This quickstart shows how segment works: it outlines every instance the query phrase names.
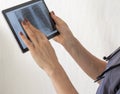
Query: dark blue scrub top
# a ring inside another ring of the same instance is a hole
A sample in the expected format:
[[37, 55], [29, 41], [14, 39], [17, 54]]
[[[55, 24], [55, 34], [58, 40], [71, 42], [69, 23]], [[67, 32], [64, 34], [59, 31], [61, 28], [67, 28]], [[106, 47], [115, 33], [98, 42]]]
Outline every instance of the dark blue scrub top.
[[[117, 67], [111, 70], [104, 74], [104, 78], [102, 79], [99, 87], [96, 94], [120, 94], [120, 66]], [[115, 65], [120, 64], [120, 51], [114, 55], [109, 61], [107, 65], [106, 69], [110, 68], [110, 67]]]

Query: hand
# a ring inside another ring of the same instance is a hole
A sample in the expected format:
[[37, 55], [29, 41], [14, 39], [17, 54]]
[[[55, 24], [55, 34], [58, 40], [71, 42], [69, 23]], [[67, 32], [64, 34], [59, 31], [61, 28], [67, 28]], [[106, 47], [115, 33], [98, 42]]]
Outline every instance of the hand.
[[55, 15], [53, 11], [52, 10], [51, 15], [52, 19], [55, 21], [57, 30], [60, 32], [60, 35], [57, 36], [53, 39], [56, 41], [60, 43], [61, 44], [65, 44], [63, 43], [68, 42], [74, 38], [74, 37], [71, 31], [66, 23], [60, 18]]
[[31, 23], [26, 19], [21, 23], [24, 29], [28, 35], [30, 39], [30, 40], [23, 35], [21, 31], [20, 34], [20, 35], [25, 44], [26, 44], [32, 55], [32, 56], [36, 62], [41, 68], [47, 72], [50, 72], [57, 67], [55, 66], [58, 66], [58, 62], [57, 58], [55, 54], [55, 52], [50, 43], [44, 34], [33, 26], [32, 27]]
[[29, 41], [22, 33], [21, 31], [20, 35], [22, 39], [25, 43], [29, 49], [33, 57], [36, 62], [41, 68], [47, 72], [53, 83], [58, 94], [78, 94], [77, 92], [70, 81], [65, 72], [58, 62], [57, 58], [55, 54], [55, 52], [50, 43], [46, 37], [46, 36], [33, 26], [32, 26], [28, 20], [24, 20], [22, 23], [22, 25], [24, 29], [28, 35], [30, 39]]

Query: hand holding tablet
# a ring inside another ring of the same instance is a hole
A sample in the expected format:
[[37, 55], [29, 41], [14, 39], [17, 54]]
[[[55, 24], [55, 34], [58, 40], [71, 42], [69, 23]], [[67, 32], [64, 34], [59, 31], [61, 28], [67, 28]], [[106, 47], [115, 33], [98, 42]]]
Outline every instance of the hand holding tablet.
[[55, 68], [57, 63], [58, 66], [58, 61], [54, 50], [50, 43], [45, 35], [46, 34], [44, 34], [37, 29], [26, 19], [23, 21], [21, 22], [23, 23], [21, 23], [23, 27], [30, 39], [30, 40], [27, 38], [25, 36], [21, 31], [20, 34], [20, 35], [22, 39], [29, 49], [31, 53], [32, 56], [36, 62], [39, 66], [40, 67], [46, 71], [48, 73], [53, 69], [53, 65]]
[[45, 34], [45, 35], [48, 39], [52, 38], [60, 33], [56, 30], [54, 21], [53, 21], [51, 17], [48, 9], [44, 1], [42, 0], [37, 0], [35, 1], [30, 1], [14, 7], [4, 10], [3, 9], [3, 13], [13, 33], [23, 53], [29, 50], [28, 49], [27, 47], [22, 40], [19, 35], [20, 32], [22, 32], [25, 36], [29, 38], [21, 24], [21, 21], [25, 20], [23, 19], [28, 19], [32, 25], [43, 33]]

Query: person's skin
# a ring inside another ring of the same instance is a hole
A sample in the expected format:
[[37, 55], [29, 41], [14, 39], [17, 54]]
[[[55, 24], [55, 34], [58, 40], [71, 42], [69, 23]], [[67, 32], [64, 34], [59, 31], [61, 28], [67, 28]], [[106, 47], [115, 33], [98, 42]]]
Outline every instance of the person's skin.
[[98, 76], [105, 70], [106, 66], [106, 62], [103, 61], [97, 58], [87, 51], [80, 43], [73, 35], [71, 32], [71, 31], [65, 22], [54, 14], [54, 11], [53, 13], [52, 11], [51, 16], [55, 22], [56, 23], [56, 27], [58, 30], [59, 32], [60, 30], [60, 35], [54, 38], [54, 39], [64, 47], [74, 59], [81, 68], [94, 80], [96, 80], [97, 75]]
[[53, 83], [56, 90], [57, 94], [78, 94], [77, 92], [70, 81], [65, 72], [59, 63], [57, 58], [55, 52], [50, 43], [44, 34], [39, 31], [39, 30], [32, 26], [28, 20], [27, 19], [25, 20], [21, 23], [24, 29], [28, 35], [31, 40], [31, 41], [26, 38], [22, 33], [21, 31], [20, 35], [22, 39], [29, 49], [31, 53], [32, 56], [38, 65], [40, 67], [46, 72], [51, 79]]
[[[71, 83], [65, 72], [59, 63], [54, 50], [45, 35], [38, 30], [34, 27], [32, 26], [28, 20], [24, 20], [22, 23], [22, 25], [28, 35], [31, 40], [31, 41], [26, 38], [21, 32], [20, 35], [22, 39], [30, 50], [32, 56], [38, 65], [48, 74], [52, 81], [58, 94], [78, 94], [78, 93]], [[71, 31], [65, 22], [55, 15], [54, 12], [51, 12], [51, 16], [55, 22], [56, 23], [56, 27], [60, 33], [60, 35], [55, 37], [54, 39], [58, 42], [65, 47], [65, 48], [75, 60], [78, 64], [91, 78], [95, 80], [98, 75], [102, 73], [106, 66], [106, 62], [104, 62], [100, 60], [88, 52], [79, 42], [73, 35], [71, 32]]]

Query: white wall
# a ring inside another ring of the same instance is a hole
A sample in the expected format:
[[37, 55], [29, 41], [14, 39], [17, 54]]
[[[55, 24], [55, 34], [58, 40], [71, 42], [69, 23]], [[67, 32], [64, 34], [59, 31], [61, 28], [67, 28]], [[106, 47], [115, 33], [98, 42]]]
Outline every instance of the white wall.
[[[101, 58], [101, 60], [104, 55], [107, 55], [119, 46], [120, 42], [120, 36], [119, 38], [120, 32], [120, 4], [120, 0], [45, 0], [50, 10], [54, 10], [56, 14], [57, 15], [58, 15], [67, 22], [71, 29], [73, 33], [87, 49], [99, 58]], [[56, 94], [54, 89], [50, 80], [44, 71], [43, 71], [35, 64], [33, 59], [31, 57], [29, 52], [25, 54], [22, 54], [20, 49], [9, 28], [1, 13], [0, 14], [0, 94]], [[51, 42], [56, 51], [58, 57], [61, 64], [64, 68], [78, 92], [81, 94], [95, 94], [96, 90], [97, 90], [98, 84], [94, 83], [77, 65], [73, 59], [70, 56], [64, 49], [63, 47], [51, 40]], [[28, 0], [0, 0], [0, 11], [7, 8], [26, 1]]]

